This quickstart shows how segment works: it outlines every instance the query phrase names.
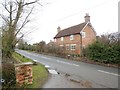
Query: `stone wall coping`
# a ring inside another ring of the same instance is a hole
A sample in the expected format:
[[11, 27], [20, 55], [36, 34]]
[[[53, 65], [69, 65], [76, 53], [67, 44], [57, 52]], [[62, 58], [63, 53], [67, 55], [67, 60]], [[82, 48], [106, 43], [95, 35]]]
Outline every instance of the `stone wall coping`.
[[23, 63], [15, 64], [15, 66], [19, 66], [28, 65], [33, 65], [33, 63], [31, 62], [27, 62]]

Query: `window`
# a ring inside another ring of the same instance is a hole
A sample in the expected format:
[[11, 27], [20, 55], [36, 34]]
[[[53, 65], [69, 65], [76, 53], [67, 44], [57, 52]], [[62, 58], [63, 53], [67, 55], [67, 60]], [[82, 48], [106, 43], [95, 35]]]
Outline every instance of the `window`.
[[66, 50], [69, 50], [70, 48], [69, 44], [66, 44]]
[[65, 38], [61, 37], [61, 41], [65, 40], [63, 39]]
[[65, 45], [60, 45], [60, 47], [63, 47]]
[[75, 50], [76, 48], [76, 44], [71, 44], [70, 46], [70, 50]]
[[86, 34], [85, 32], [80, 33], [82, 34], [82, 38], [85, 38]]
[[70, 40], [73, 40], [74, 39], [74, 35], [70, 35]]

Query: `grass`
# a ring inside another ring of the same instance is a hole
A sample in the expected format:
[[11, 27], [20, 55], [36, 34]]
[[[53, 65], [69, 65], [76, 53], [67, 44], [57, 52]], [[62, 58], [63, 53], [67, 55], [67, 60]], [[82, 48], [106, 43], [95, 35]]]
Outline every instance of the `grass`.
[[[32, 67], [33, 73], [33, 84], [29, 85], [25, 85], [24, 88], [42, 88], [43, 84], [44, 84], [48, 77], [48, 72], [44, 66], [40, 64], [37, 63], [37, 65], [33, 65]], [[34, 61], [23, 56], [17, 53], [13, 53], [12, 57], [13, 55], [13, 59], [14, 57], [17, 61], [22, 62], [34, 62]]]
[[37, 65], [33, 66], [33, 84], [25, 86], [25, 88], [42, 88], [42, 86], [47, 79], [48, 75], [48, 73], [46, 69], [43, 67], [45, 66], [43, 66], [39, 64], [40, 65]]
[[11, 56], [19, 62], [32, 62], [34, 61], [21, 55], [15, 52], [12, 54], [13, 55]]

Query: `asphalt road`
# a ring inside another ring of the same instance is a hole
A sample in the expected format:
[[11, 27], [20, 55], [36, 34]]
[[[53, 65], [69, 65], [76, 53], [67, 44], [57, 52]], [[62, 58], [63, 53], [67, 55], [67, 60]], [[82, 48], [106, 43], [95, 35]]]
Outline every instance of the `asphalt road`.
[[97, 88], [118, 88], [118, 78], [120, 75], [118, 75], [118, 69], [116, 68], [106, 67], [98, 65], [96, 65], [80, 62], [69, 60], [61, 58], [51, 56], [43, 55], [31, 52], [24, 51], [20, 50], [17, 50], [15, 51], [23, 55], [40, 63], [44, 65], [47, 65], [59, 72], [66, 73], [72, 75], [74, 77], [81, 78], [79, 79], [87, 80], [92, 83], [92, 87]]

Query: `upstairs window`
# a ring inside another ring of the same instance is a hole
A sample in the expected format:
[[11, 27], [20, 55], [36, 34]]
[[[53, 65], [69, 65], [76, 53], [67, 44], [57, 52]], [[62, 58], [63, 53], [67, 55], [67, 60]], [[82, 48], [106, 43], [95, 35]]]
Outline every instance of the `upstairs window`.
[[86, 37], [86, 33], [84, 32], [80, 33], [82, 34], [82, 38], [85, 38]]
[[70, 35], [70, 40], [73, 40], [74, 39], [74, 35]]
[[61, 37], [61, 41], [65, 40], [63, 39], [65, 38]]

